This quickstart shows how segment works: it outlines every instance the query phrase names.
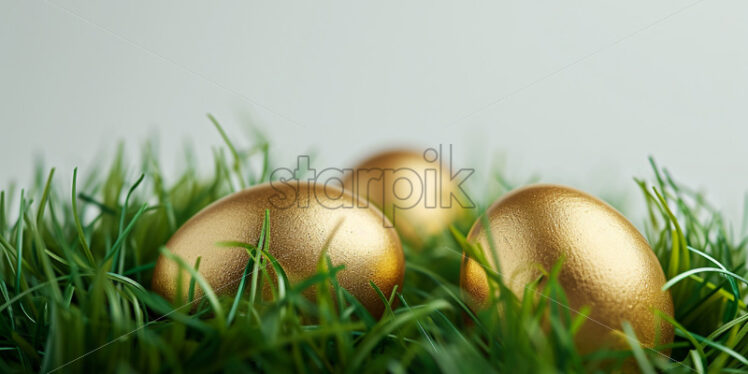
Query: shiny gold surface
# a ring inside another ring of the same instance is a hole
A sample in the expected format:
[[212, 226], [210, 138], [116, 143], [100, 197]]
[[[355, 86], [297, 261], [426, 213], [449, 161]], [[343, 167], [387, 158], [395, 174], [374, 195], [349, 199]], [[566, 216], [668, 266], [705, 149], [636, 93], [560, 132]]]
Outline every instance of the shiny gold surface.
[[[551, 185], [533, 185], [513, 191], [487, 209], [490, 230], [504, 281], [514, 294], [521, 298], [526, 285], [541, 275], [535, 264], [549, 270], [560, 258], [564, 258], [560, 279], [568, 298], [570, 308], [577, 310], [586, 305], [591, 307], [591, 314], [577, 335], [576, 344], [582, 352], [589, 352], [604, 345], [619, 346], [620, 338], [611, 333], [611, 329], [622, 330], [621, 321], [629, 320], [642, 344], [653, 347], [658, 323], [655, 318], [654, 308], [673, 316], [673, 305], [669, 292], [662, 292], [661, 288], [666, 281], [658, 260], [646, 241], [629, 221], [609, 205], [583, 192], [567, 187]], [[477, 262], [463, 256], [461, 275], [461, 285], [472, 307], [480, 308], [489, 295], [486, 274]], [[480, 243], [490, 264], [495, 267], [483, 225], [477, 220], [468, 236], [469, 240]], [[672, 342], [673, 330], [670, 324], [661, 322], [659, 344]]]
[[[337, 275], [340, 285], [356, 296], [365, 307], [377, 318], [384, 310], [383, 304], [368, 281], [372, 281], [388, 296], [396, 285], [401, 289], [404, 275], [404, 258], [399, 238], [394, 228], [385, 228], [382, 213], [374, 207], [335, 208], [344, 201], [351, 206], [353, 197], [334, 187], [299, 182], [297, 200], [291, 200], [295, 193], [288, 185], [280, 185], [281, 194], [268, 184], [259, 185], [226, 197], [205, 208], [182, 226], [165, 245], [188, 264], [193, 264], [201, 256], [199, 271], [218, 294], [231, 294], [236, 292], [248, 259], [246, 251], [241, 248], [227, 248], [214, 245], [222, 241], [239, 241], [257, 245], [266, 208], [270, 210], [270, 253], [277, 259], [293, 284], [315, 274], [319, 257], [325, 243], [329, 240], [328, 253], [334, 265], [345, 264], [345, 269]], [[171, 300], [176, 296], [177, 289], [178, 265], [162, 256], [157, 260], [151, 288]], [[188, 272], [182, 272], [182, 289], [186, 296], [190, 277]], [[195, 297], [202, 295], [202, 290], [196, 289]], [[287, 199], [280, 201], [284, 194]], [[338, 223], [337, 231], [332, 235]]]
[[[344, 180], [344, 188], [354, 194], [366, 198], [382, 210], [393, 223], [402, 237], [409, 243], [417, 247], [422, 246], [425, 239], [444, 230], [453, 222], [467, 211], [453, 200], [449, 208], [439, 200], [443, 197], [448, 200], [451, 193], [457, 193], [457, 187], [450, 181], [448, 160], [443, 160], [440, 167], [439, 161], [429, 162], [425, 159], [423, 153], [410, 150], [392, 150], [379, 153], [362, 162], [355, 167], [353, 173], [348, 173]], [[412, 174], [400, 174], [413, 184], [398, 182], [398, 178], [381, 178], [383, 169], [395, 172], [404, 168], [412, 170]], [[411, 186], [421, 186], [420, 190], [411, 193]], [[425, 203], [427, 199], [436, 203], [430, 206]], [[406, 209], [395, 209], [396, 206], [411, 207]], [[426, 170], [435, 173], [426, 177]]]

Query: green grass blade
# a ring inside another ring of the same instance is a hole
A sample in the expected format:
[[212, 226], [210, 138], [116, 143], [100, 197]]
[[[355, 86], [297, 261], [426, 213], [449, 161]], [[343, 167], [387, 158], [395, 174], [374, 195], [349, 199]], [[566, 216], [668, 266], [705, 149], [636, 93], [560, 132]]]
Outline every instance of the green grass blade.
[[219, 330], [223, 331], [226, 327], [226, 321], [223, 309], [214, 291], [207, 281], [192, 267], [185, 263], [183, 259], [162, 247], [161, 254], [171, 260], [176, 262], [182, 269], [188, 271], [192, 277], [194, 277], [197, 282], [200, 286], [205, 296], [209, 301], [215, 313], [215, 316], [218, 323]]
[[95, 264], [95, 260], [87, 242], [81, 223], [77, 205], [77, 176], [78, 170], [76, 167], [73, 174], [72, 195], [72, 212], [74, 216], [75, 224], [80, 244], [88, 261], [89, 261], [89, 265], [93, 266]]

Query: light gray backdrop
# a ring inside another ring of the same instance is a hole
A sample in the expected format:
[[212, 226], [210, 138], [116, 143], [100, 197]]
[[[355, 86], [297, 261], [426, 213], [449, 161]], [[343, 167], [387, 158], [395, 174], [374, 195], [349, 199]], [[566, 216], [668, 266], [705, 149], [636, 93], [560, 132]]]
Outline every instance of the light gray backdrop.
[[568, 183], [594, 192], [605, 191], [628, 194], [633, 202], [639, 202], [631, 176], [650, 176], [646, 157], [651, 154], [685, 183], [707, 189], [718, 205], [737, 218], [748, 183], [748, 129], [748, 2], [740, 0], [586, 1], [310, 1], [239, 1], [211, 2], [28, 0], [0, 0], [0, 185], [31, 179], [32, 154], [43, 154], [47, 164], [57, 166], [63, 181], [77, 164], [84, 169], [98, 153], [125, 139], [134, 155], [142, 141], [158, 133], [166, 166], [179, 165], [185, 138], [195, 144], [201, 164], [209, 168], [210, 149], [221, 141], [204, 114], [213, 112], [242, 144], [245, 124], [252, 123], [268, 133], [279, 161], [286, 163], [313, 148], [321, 155], [316, 166], [346, 167], [370, 150], [387, 143], [423, 145], [454, 144], [457, 163], [479, 167], [475, 178], [488, 178], [484, 165], [497, 154], [504, 156], [509, 174], [519, 179], [538, 173], [546, 181]]

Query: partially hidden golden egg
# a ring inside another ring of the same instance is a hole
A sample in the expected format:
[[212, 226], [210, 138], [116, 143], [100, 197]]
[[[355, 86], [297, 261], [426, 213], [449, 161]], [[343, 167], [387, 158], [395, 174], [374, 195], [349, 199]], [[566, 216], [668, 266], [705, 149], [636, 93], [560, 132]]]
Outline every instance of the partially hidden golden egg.
[[392, 222], [402, 237], [410, 244], [417, 248], [421, 247], [428, 238], [443, 231], [456, 220], [464, 216], [468, 208], [472, 208], [472, 202], [459, 186], [463, 180], [451, 176], [451, 167], [436, 150], [431, 148], [421, 152], [410, 150], [391, 150], [376, 154], [360, 163], [345, 176], [343, 183], [345, 189], [355, 195], [364, 197], [381, 209]]
[[[266, 210], [269, 209], [270, 234], [269, 253], [275, 257], [293, 284], [317, 273], [318, 260], [325, 245], [333, 265], [345, 265], [345, 269], [337, 274], [339, 284], [357, 298], [374, 317], [381, 316], [385, 306], [369, 282], [373, 282], [388, 296], [396, 286], [401, 290], [404, 274], [404, 256], [398, 235], [378, 209], [358, 202], [354, 197], [338, 188], [306, 182], [291, 181], [259, 185], [228, 196], [210, 205], [186, 222], [166, 244], [166, 248], [192, 266], [200, 256], [199, 272], [218, 294], [232, 294], [236, 292], [249, 257], [245, 249], [236, 247], [230, 248], [217, 245], [218, 242], [235, 241], [257, 245]], [[176, 297], [179, 265], [162, 255], [155, 266], [151, 289], [171, 300]], [[183, 269], [181, 289], [186, 296], [190, 277]], [[201, 297], [203, 291], [196, 289], [195, 298]]]
[[[623, 321], [630, 322], [639, 341], [646, 346], [672, 343], [674, 331], [670, 324], [656, 317], [654, 309], [673, 316], [673, 306], [670, 294], [661, 290], [666, 280], [658, 260], [645, 239], [625, 217], [609, 205], [585, 193], [568, 187], [553, 185], [533, 185], [513, 191], [492, 205], [486, 212], [488, 224], [499, 264], [498, 272], [510, 290], [521, 299], [526, 286], [541, 274], [538, 265], [548, 271], [563, 257], [559, 280], [566, 293], [572, 316], [584, 306], [591, 308], [589, 317], [576, 336], [576, 344], [582, 353], [603, 347], [621, 348], [621, 335], [613, 331], [621, 331]], [[463, 255], [460, 283], [472, 308], [484, 308], [490, 293], [485, 270], [473, 259]], [[480, 245], [490, 266], [496, 269], [483, 222], [479, 219], [469, 232], [468, 240]], [[659, 329], [659, 341], [655, 341]]]

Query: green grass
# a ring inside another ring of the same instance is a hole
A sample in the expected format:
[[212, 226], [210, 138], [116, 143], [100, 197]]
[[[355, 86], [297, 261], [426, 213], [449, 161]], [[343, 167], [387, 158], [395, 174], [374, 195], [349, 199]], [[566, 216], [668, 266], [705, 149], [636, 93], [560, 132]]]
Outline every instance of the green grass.
[[[207, 204], [238, 189], [268, 180], [268, 143], [263, 138], [245, 148], [234, 146], [229, 137], [211, 117], [227, 147], [214, 150], [214, 167], [206, 177], [189, 165], [175, 180], [163, 174], [150, 144], [144, 148], [141, 165], [129, 165], [121, 147], [107, 170], [75, 170], [72, 187], [58, 185], [54, 171], [40, 171], [28, 190], [7, 189], [0, 194], [0, 372], [36, 371], [81, 372], [211, 372], [215, 371], [324, 372], [606, 372], [634, 363], [643, 372], [748, 372], [748, 313], [743, 301], [746, 288], [746, 221], [737, 231], [699, 194], [675, 182], [669, 173], [652, 162], [653, 177], [635, 181], [641, 189], [648, 212], [645, 232], [666, 273], [675, 304], [675, 317], [667, 320], [677, 328], [670, 359], [637, 344], [630, 325], [620, 326], [632, 349], [625, 351], [598, 351], [582, 356], [571, 343], [588, 310], [578, 314], [560, 306], [566, 298], [556, 279], [560, 266], [556, 267], [526, 289], [526, 294], [540, 293], [543, 297], [525, 297], [520, 301], [508, 291], [491, 301], [503, 310], [500, 316], [495, 307], [475, 314], [464, 305], [458, 285], [461, 250], [476, 250], [463, 241], [474, 216], [429, 241], [428, 248], [418, 253], [406, 246], [407, 270], [403, 289], [391, 295], [380, 294], [387, 311], [380, 320], [373, 319], [351, 294], [338, 286], [335, 274], [343, 269], [320, 257], [319, 273], [301, 284], [291, 285], [268, 251], [273, 211], [266, 215], [266, 228], [258, 243], [241, 243], [251, 255], [236, 297], [217, 297], [198, 273], [199, 264], [182, 264], [191, 274], [189, 298], [170, 303], [148, 290], [154, 264], [165, 242], [178, 227]], [[271, 301], [258, 296], [264, 281], [274, 284]], [[303, 296], [303, 290], [310, 287], [320, 290], [314, 303]], [[505, 288], [499, 275], [491, 273], [492, 284], [500, 290]], [[198, 284], [207, 296], [195, 301], [192, 292]], [[499, 176], [499, 183], [507, 189], [514, 186]]]

